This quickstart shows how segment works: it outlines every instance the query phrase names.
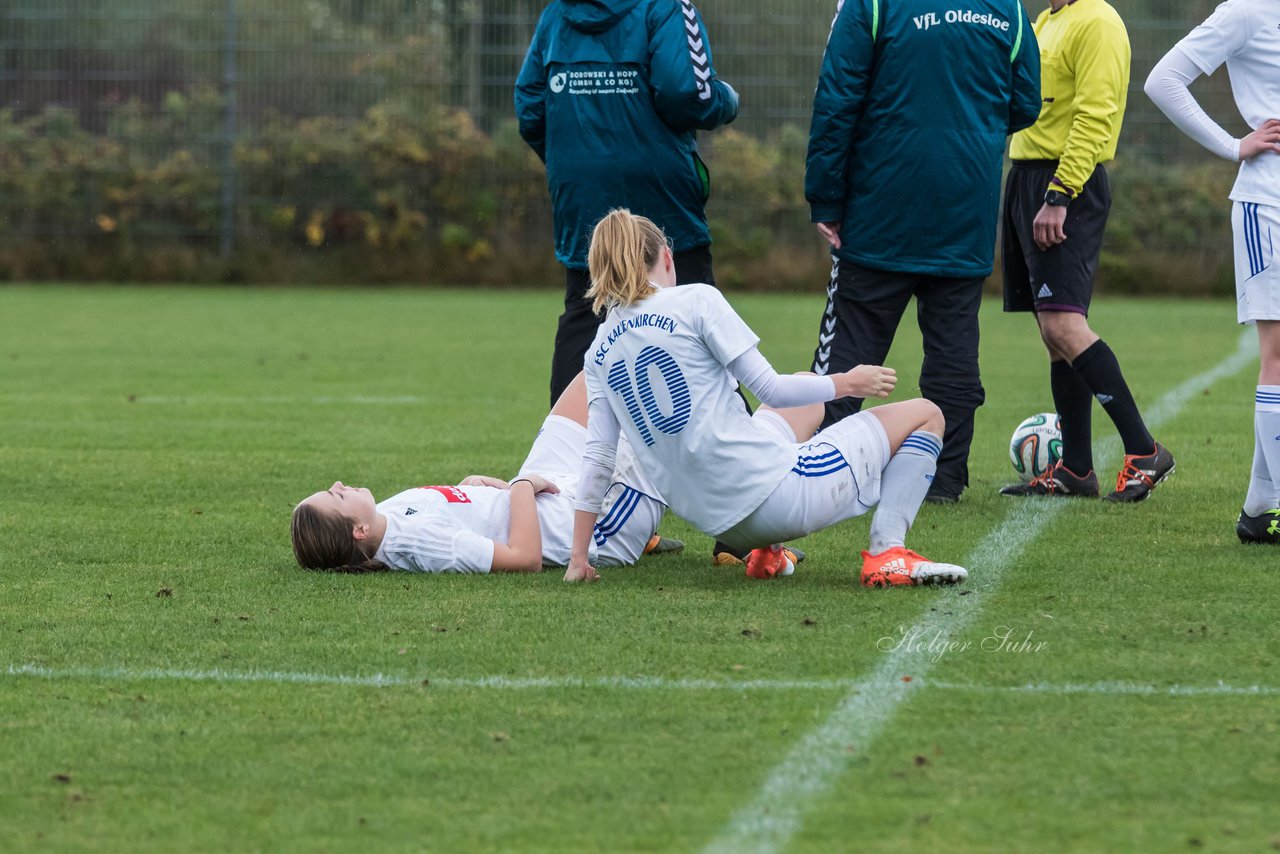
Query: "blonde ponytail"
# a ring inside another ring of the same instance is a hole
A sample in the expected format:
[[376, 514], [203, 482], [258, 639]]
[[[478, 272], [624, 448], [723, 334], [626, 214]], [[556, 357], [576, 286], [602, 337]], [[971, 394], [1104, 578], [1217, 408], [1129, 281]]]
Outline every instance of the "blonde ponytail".
[[644, 299], [657, 289], [649, 282], [649, 271], [658, 261], [667, 245], [665, 235], [651, 220], [633, 214], [624, 207], [610, 211], [594, 228], [588, 255], [591, 286], [585, 296], [592, 301], [593, 311], [598, 314], [617, 305], [629, 305]]

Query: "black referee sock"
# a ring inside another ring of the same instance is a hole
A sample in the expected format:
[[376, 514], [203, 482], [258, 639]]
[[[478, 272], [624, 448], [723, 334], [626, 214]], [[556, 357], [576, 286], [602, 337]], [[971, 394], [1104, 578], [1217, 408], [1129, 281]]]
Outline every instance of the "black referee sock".
[[1056, 410], [1061, 422], [1062, 436], [1062, 461], [1066, 468], [1080, 477], [1085, 477], [1093, 468], [1091, 441], [1091, 418], [1093, 395], [1084, 379], [1064, 360], [1054, 360], [1050, 367], [1051, 390]]
[[1154, 439], [1148, 431], [1124, 378], [1115, 354], [1103, 340], [1099, 339], [1074, 359], [1070, 366], [1082, 378], [1114, 423], [1124, 444], [1126, 455], [1147, 455], [1154, 451]]

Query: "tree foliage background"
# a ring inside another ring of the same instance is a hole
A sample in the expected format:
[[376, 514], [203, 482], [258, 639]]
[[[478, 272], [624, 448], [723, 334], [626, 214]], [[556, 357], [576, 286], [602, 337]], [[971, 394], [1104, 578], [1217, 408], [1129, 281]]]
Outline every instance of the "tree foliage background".
[[[542, 166], [520, 141], [512, 120], [512, 83], [544, 3], [533, 0], [115, 0], [10, 0], [0, 7], [0, 278], [31, 279], [354, 282], [476, 282], [517, 285], [559, 281], [551, 250], [549, 211]], [[716, 67], [742, 93], [742, 115], [730, 128], [701, 136], [702, 151], [713, 172], [712, 220], [718, 278], [733, 287], [818, 289], [826, 276], [827, 257], [809, 222], [801, 186], [811, 96], [835, 3], [794, 0], [702, 0]], [[1234, 170], [1184, 139], [1150, 104], [1140, 89], [1152, 64], [1213, 9], [1212, 1], [1112, 0], [1128, 24], [1134, 52], [1129, 108], [1119, 156], [1111, 171], [1116, 202], [1102, 272], [1108, 287], [1141, 292], [1230, 292], [1229, 188]], [[1232, 133], [1244, 133], [1223, 71], [1196, 86], [1203, 103]]]

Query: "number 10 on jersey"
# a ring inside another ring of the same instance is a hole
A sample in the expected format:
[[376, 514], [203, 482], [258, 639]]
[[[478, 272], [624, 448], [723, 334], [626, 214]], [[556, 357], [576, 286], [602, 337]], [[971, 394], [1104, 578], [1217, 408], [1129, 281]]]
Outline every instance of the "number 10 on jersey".
[[[629, 414], [646, 445], [653, 446], [654, 438], [650, 425], [665, 434], [677, 434], [687, 425], [691, 411], [691, 398], [686, 381], [676, 360], [663, 349], [650, 345], [642, 349], [635, 359], [635, 377], [634, 382], [626, 360], [620, 360], [609, 367], [608, 386], [622, 398]], [[653, 389], [650, 369], [656, 367], [672, 403], [671, 415], [664, 415], [659, 406]]]

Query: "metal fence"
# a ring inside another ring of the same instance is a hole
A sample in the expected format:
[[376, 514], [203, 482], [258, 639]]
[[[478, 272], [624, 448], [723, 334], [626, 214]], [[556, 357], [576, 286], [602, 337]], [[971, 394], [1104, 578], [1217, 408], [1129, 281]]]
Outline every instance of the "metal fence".
[[[512, 128], [512, 84], [544, 3], [536, 0], [6, 0], [0, 4], [0, 149], [9, 145], [8, 160], [0, 160], [0, 245], [42, 245], [41, 240], [103, 237], [131, 223], [130, 246], [138, 253], [177, 239], [229, 257], [254, 246], [274, 219], [285, 217], [305, 241], [308, 209], [341, 209], [345, 194], [360, 193], [358, 177], [302, 147], [296, 156], [315, 167], [296, 182], [278, 182], [278, 163], [253, 171], [255, 147], [288, 145], [285, 126], [322, 144], [328, 122], [359, 120], [375, 105], [389, 105], [421, 129], [467, 114], [474, 125], [439, 127], [439, 137], [409, 159], [443, 169], [440, 159], [468, 156], [468, 139], [499, 146], [465, 181], [484, 198], [474, 204], [490, 212], [518, 211], [526, 227], [518, 230], [525, 251], [550, 258], [549, 215], [540, 173], [523, 158]], [[1112, 0], [1127, 20], [1134, 51], [1130, 104], [1116, 172], [1137, 186], [1151, 186], [1165, 223], [1154, 230], [1135, 209], [1133, 225], [1119, 228], [1119, 249], [1199, 256], [1202, 271], [1222, 266], [1229, 250], [1225, 197], [1232, 169], [1216, 163], [1168, 124], [1140, 91], [1149, 68], [1184, 33], [1212, 10], [1213, 1]], [[717, 69], [742, 95], [742, 113], [732, 130], [781, 154], [784, 182], [802, 173], [811, 96], [835, 0], [701, 0]], [[763, 201], [730, 180], [735, 193], [712, 195], [712, 226], [742, 215], [768, 226], [762, 239], [811, 240], [799, 187], [785, 188]], [[1197, 94], [1224, 126], [1241, 132], [1224, 71], [1197, 87]], [[718, 177], [733, 175], [742, 140], [723, 156], [720, 132], [702, 135], [705, 155]], [[191, 194], [178, 211], [165, 213], [175, 201], [148, 197], [147, 184], [181, 179], [190, 172]], [[1192, 202], [1160, 191], [1158, 185], [1194, 173]], [[76, 140], [79, 153], [60, 163], [58, 139]], [[98, 174], [137, 170], [122, 189]], [[131, 206], [151, 206], [152, 217], [133, 216]], [[400, 216], [378, 228], [410, 228]], [[23, 172], [39, 175], [38, 186], [23, 185]], [[0, 274], [20, 275], [25, 267], [9, 265]], [[461, 146], [443, 144], [463, 134]]]

